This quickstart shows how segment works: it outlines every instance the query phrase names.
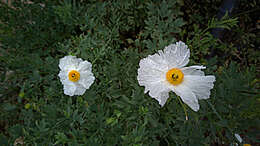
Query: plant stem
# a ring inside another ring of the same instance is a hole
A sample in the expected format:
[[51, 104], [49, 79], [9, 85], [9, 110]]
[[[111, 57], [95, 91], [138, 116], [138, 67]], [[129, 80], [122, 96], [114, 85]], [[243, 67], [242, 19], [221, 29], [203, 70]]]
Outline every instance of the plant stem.
[[188, 116], [186, 107], [185, 106], [179, 96], [177, 96], [177, 97], [183, 108], [186, 116], [186, 120], [188, 120]]

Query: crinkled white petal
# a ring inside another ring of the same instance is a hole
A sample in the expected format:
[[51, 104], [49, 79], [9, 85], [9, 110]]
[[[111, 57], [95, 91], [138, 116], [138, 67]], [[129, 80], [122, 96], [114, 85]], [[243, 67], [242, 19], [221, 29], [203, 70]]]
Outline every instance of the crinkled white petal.
[[59, 64], [59, 68], [62, 70], [69, 70], [76, 69], [82, 60], [81, 58], [77, 58], [74, 56], [68, 55], [70, 56], [66, 56], [60, 59]]
[[166, 47], [165, 48], [163, 52], [159, 52], [163, 57], [164, 58], [166, 59], [169, 69], [174, 68], [179, 68], [183, 67], [188, 64], [190, 55], [190, 50], [189, 50], [187, 45], [184, 43], [180, 41], [175, 44], [172, 44]]
[[84, 88], [89, 89], [90, 87], [94, 82], [95, 78], [92, 72], [88, 71], [84, 71], [86, 72], [81, 72], [80, 74], [81, 76], [79, 82], [78, 80], [79, 84], [81, 84]]
[[162, 107], [164, 106], [166, 102], [169, 97], [169, 91], [164, 91], [166, 92], [161, 92], [158, 97], [157, 100]]
[[165, 87], [165, 82], [161, 81], [163, 82], [154, 83], [156, 84], [151, 84], [148, 86], [146, 86], [146, 88], [149, 92], [149, 95], [153, 98], [154, 98], [158, 101], [161, 106], [165, 106], [164, 105], [166, 102], [169, 96], [168, 93], [170, 91], [167, 87], [166, 85]]
[[[64, 87], [64, 94], [71, 96], [78, 95], [82, 95], [85, 93], [86, 89], [89, 89], [90, 87], [94, 82], [95, 78], [92, 72], [91, 73], [92, 67], [91, 63], [87, 61], [83, 61], [81, 58], [77, 58], [74, 56], [66, 56], [61, 59], [60, 58], [59, 68], [61, 69], [58, 75]], [[74, 82], [70, 81], [68, 75], [71, 70], [75, 70], [79, 72], [80, 74], [80, 79], [76, 82]]]
[[[139, 83], [141, 86], [145, 86], [145, 94], [149, 89], [150, 91], [150, 86], [152, 86], [161, 82], [166, 80], [165, 77], [165, 73], [168, 69], [166, 64], [161, 60], [163, 62], [156, 62], [153, 60], [155, 56], [148, 56], [148, 57], [141, 60], [140, 61], [139, 65], [140, 67], [138, 70], [138, 74], [137, 79]], [[159, 60], [161, 58], [157, 56], [156, 56]]]
[[148, 71], [148, 70], [139, 69], [138, 72], [138, 74], [137, 79], [140, 85], [143, 86], [149, 86], [166, 80], [164, 76], [164, 72], [163, 72], [156, 70], [152, 70]]
[[141, 59], [139, 65], [141, 69], [149, 70], [149, 69], [161, 71], [167, 71], [168, 69], [168, 65], [164, 57], [163, 59], [163, 56], [158, 54], [153, 54], [155, 55], [149, 55], [148, 57]]
[[183, 79], [182, 85], [187, 87], [195, 94], [198, 99], [208, 99], [210, 96], [210, 90], [213, 88], [214, 84], [213, 84], [215, 80], [215, 76], [209, 75], [211, 76], [201, 76], [187, 75], [185, 76], [184, 77], [184, 81]]
[[168, 69], [166, 62], [157, 54], [155, 55], [151, 55], [139, 61], [141, 62], [139, 63], [140, 67], [138, 70], [138, 74], [137, 79], [139, 83], [141, 86], [145, 86], [145, 91], [143, 92], [147, 93], [149, 90], [149, 95], [157, 100], [161, 106], [163, 106], [167, 100], [169, 96], [168, 94], [169, 90], [164, 84], [166, 80], [165, 75], [165, 74]]
[[182, 101], [189, 106], [192, 110], [197, 111], [199, 110], [199, 105], [198, 100], [193, 92], [186, 86], [182, 84], [179, 85], [174, 87], [174, 91], [177, 95], [181, 97]]
[[76, 89], [74, 93], [74, 95], [83, 95], [85, 93], [86, 89], [85, 87], [80, 84], [76, 83], [73, 83], [76, 85]]
[[64, 87], [64, 94], [71, 96], [75, 95], [75, 93], [77, 86], [72, 82], [68, 80], [64, 80], [64, 85], [63, 83]]
[[62, 83], [65, 81], [63, 80], [67, 80], [68, 76], [68, 72], [63, 70], [61, 70], [58, 75]]
[[235, 133], [235, 136], [237, 140], [238, 140], [241, 144], [243, 140], [242, 139], [239, 134]]
[[205, 75], [203, 71], [201, 71], [201, 69], [205, 69], [207, 67], [201, 66], [188, 66], [190, 67], [185, 67], [181, 68], [182, 72], [183, 72], [184, 76], [189, 75], [193, 75], [204, 76]]
[[92, 68], [92, 64], [90, 62], [86, 61], [82, 61], [81, 63], [80, 61], [78, 68], [77, 68], [79, 72], [82, 72], [87, 71], [91, 72]]

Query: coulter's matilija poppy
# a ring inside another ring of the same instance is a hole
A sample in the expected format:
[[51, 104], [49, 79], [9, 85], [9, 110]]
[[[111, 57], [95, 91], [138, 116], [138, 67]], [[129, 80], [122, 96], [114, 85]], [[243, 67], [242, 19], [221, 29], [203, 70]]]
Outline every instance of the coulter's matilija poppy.
[[58, 75], [64, 87], [64, 94], [71, 96], [78, 95], [83, 95], [85, 92], [87, 88], [88, 90], [93, 83], [95, 79], [95, 78], [92, 72], [92, 65], [91, 63], [87, 61], [83, 61], [81, 58], [77, 58], [74, 56], [66, 56], [62, 58], [61, 57], [59, 64], [60, 71]]
[[157, 100], [161, 106], [165, 106], [164, 105], [169, 97], [169, 92], [172, 91], [178, 95], [182, 100], [185, 103], [192, 109], [195, 111], [199, 111], [199, 106], [198, 99], [208, 99], [210, 96], [210, 90], [214, 87], [215, 76], [211, 75], [205, 76], [204, 72], [200, 70], [207, 68], [203, 66], [194, 66], [184, 67], [188, 64], [190, 55], [190, 51], [185, 43], [180, 41], [175, 44], [172, 44], [166, 47], [163, 51], [159, 49], [158, 53], [149, 56], [140, 60], [137, 79], [140, 85], [145, 87], [145, 94], [149, 91], [149, 95]]

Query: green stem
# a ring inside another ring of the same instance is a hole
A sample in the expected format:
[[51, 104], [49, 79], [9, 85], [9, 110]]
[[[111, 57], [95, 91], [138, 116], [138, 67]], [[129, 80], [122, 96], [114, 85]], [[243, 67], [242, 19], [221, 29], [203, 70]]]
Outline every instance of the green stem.
[[188, 120], [188, 116], [186, 107], [185, 106], [179, 96], [177, 96], [177, 97], [183, 108], [186, 116], [186, 120]]

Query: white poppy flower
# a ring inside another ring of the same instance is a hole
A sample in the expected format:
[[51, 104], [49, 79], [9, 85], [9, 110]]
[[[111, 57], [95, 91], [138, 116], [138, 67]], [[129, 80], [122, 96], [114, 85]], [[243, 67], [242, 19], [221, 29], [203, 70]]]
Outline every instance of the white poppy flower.
[[59, 65], [60, 71], [58, 75], [60, 79], [60, 80], [64, 86], [64, 94], [71, 96], [76, 95], [83, 95], [86, 90], [87, 88], [88, 90], [93, 83], [95, 79], [95, 78], [92, 72], [92, 65], [91, 63], [87, 61], [83, 61], [81, 58], [77, 58], [74, 56], [66, 56], [62, 58], [61, 58], [59, 62]]
[[158, 53], [149, 56], [140, 60], [137, 79], [140, 85], [145, 87], [145, 94], [149, 91], [149, 95], [157, 100], [161, 106], [165, 106], [164, 105], [169, 97], [169, 92], [172, 91], [178, 95], [182, 100], [185, 103], [192, 109], [195, 111], [199, 111], [199, 106], [198, 99], [208, 99], [210, 96], [210, 90], [214, 87], [215, 76], [211, 75], [209, 76], [205, 76], [203, 71], [200, 70], [207, 68], [203, 66], [194, 66], [184, 67], [188, 64], [190, 55], [190, 51], [185, 43], [180, 41], [175, 44], [172, 44], [166, 47], [163, 51], [159, 49]]

